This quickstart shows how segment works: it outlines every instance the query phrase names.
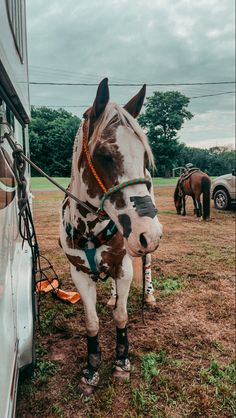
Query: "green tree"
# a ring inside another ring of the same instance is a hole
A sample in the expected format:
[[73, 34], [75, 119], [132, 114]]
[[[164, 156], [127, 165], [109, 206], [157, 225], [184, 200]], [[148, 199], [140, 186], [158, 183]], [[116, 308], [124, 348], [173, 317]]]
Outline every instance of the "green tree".
[[191, 163], [195, 166], [199, 168], [203, 171], [209, 174], [210, 157], [208, 149], [197, 148], [193, 147], [184, 146], [179, 155], [177, 161], [177, 166], [182, 166], [182, 167], [187, 163]]
[[168, 92], [156, 92], [151, 96], [147, 98], [145, 113], [141, 114], [139, 118], [139, 122], [142, 127], [145, 128], [155, 159], [157, 166], [157, 174], [161, 176], [170, 176], [172, 167], [176, 164], [177, 158], [184, 146], [178, 142], [177, 133], [181, 128], [185, 120], [190, 120], [193, 116], [187, 109], [189, 102], [189, 98], [176, 91], [170, 91]]
[[211, 175], [218, 176], [224, 174], [230, 173], [235, 166], [236, 161], [235, 158], [235, 151], [232, 149], [226, 146], [218, 146], [216, 147], [211, 147], [209, 150], [210, 161], [209, 162], [209, 170], [211, 174]]
[[[31, 159], [34, 162], [48, 174], [52, 176], [69, 176], [71, 171], [71, 163], [74, 139], [80, 123], [80, 119], [63, 109], [55, 110], [45, 107], [35, 108], [33, 107], [31, 111], [31, 122], [29, 126], [29, 135]], [[37, 175], [39, 174], [32, 169], [32, 175]]]
[[213, 147], [208, 149], [204, 149], [184, 146], [181, 151], [178, 157], [176, 166], [184, 166], [186, 163], [191, 162], [197, 167], [211, 176], [219, 176], [225, 174], [230, 173], [235, 166], [235, 151], [229, 147], [223, 146]]

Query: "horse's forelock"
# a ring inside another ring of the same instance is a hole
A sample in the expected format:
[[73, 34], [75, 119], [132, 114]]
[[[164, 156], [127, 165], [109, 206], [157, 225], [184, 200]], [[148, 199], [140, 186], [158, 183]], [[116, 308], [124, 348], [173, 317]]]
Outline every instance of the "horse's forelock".
[[138, 137], [142, 143], [147, 154], [149, 164], [152, 169], [156, 168], [155, 167], [154, 158], [147, 138], [141, 127], [140, 127], [138, 123], [125, 109], [118, 105], [114, 103], [109, 102], [106, 107], [101, 117], [96, 126], [92, 135], [91, 144], [91, 152], [94, 149], [96, 142], [102, 135], [102, 133], [112, 120], [113, 118], [117, 117], [121, 124], [128, 127], [131, 127]]

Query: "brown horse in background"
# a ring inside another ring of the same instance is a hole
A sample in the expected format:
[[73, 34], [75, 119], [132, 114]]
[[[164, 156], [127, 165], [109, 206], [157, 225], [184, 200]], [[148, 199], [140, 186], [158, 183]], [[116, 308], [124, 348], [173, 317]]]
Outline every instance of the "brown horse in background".
[[[208, 175], [203, 172], [199, 170], [195, 170], [195, 171], [186, 175], [186, 174], [180, 177], [177, 183], [174, 194], [174, 201], [177, 213], [177, 214], [181, 214], [181, 210], [184, 217], [186, 214], [186, 195], [192, 196], [194, 207], [194, 212], [198, 217], [202, 217], [204, 221], [210, 217], [210, 195], [211, 181]], [[200, 198], [202, 193], [203, 197], [202, 204]]]

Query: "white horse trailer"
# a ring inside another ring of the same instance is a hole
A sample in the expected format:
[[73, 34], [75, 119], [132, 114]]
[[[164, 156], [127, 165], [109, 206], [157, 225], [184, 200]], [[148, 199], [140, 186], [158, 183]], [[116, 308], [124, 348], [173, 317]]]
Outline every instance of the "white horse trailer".
[[[30, 117], [26, 32], [26, 13], [24, 0], [0, 0], [0, 136], [1, 140], [0, 149], [0, 365], [0, 418], [14, 417], [17, 392], [19, 370], [34, 363], [34, 321], [32, 267], [32, 259], [31, 250], [27, 242], [23, 242], [19, 232], [17, 185], [12, 166], [12, 152], [6, 141], [2, 139], [5, 132], [12, 132], [13, 139], [21, 145], [25, 154], [29, 154], [27, 125]], [[28, 168], [26, 175], [28, 181], [31, 175]]]

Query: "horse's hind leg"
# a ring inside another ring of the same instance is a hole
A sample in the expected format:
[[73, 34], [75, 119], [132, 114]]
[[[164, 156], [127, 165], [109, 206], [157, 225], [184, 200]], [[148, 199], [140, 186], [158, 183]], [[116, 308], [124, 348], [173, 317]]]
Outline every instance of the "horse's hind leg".
[[184, 194], [182, 199], [183, 201], [183, 209], [182, 216], [186, 216], [186, 199]]
[[[154, 296], [154, 290], [152, 282], [151, 265], [151, 254], [147, 254], [146, 256], [145, 271], [145, 300], [148, 305], [152, 306], [156, 304], [156, 300]], [[111, 291], [110, 298], [106, 304], [110, 307], [114, 307], [116, 304], [117, 293], [116, 290], [116, 283], [114, 279], [112, 279], [111, 286]]]
[[123, 277], [117, 278], [116, 282], [117, 300], [116, 306], [113, 312], [114, 321], [116, 326], [116, 353], [115, 368], [114, 377], [129, 378], [130, 370], [131, 369], [130, 362], [128, 357], [129, 351], [129, 347], [127, 331], [127, 327], [126, 327], [128, 318], [127, 311], [127, 302], [130, 286], [132, 279], [132, 263], [131, 259], [127, 256], [125, 256], [122, 265], [123, 273]]
[[114, 307], [116, 303], [116, 295], [117, 297], [116, 288], [116, 283], [114, 279], [112, 279], [111, 286], [111, 291], [110, 298], [107, 303], [108, 306], [110, 307]]
[[87, 334], [87, 366], [83, 371], [83, 375], [80, 382], [80, 386], [83, 392], [88, 395], [92, 393], [94, 388], [98, 385], [99, 379], [99, 375], [98, 370], [101, 364], [101, 352], [99, 346], [98, 336], [99, 326], [99, 322], [96, 310], [96, 283], [92, 280], [88, 274], [82, 272], [78, 272], [75, 267], [71, 264], [71, 272], [72, 278], [80, 294], [83, 303], [85, 314], [85, 318]]
[[202, 217], [202, 206], [200, 198], [199, 201], [199, 217]]
[[196, 213], [197, 217], [201, 217], [202, 215], [202, 207], [200, 199], [200, 196], [199, 196], [195, 198], [196, 204]]

